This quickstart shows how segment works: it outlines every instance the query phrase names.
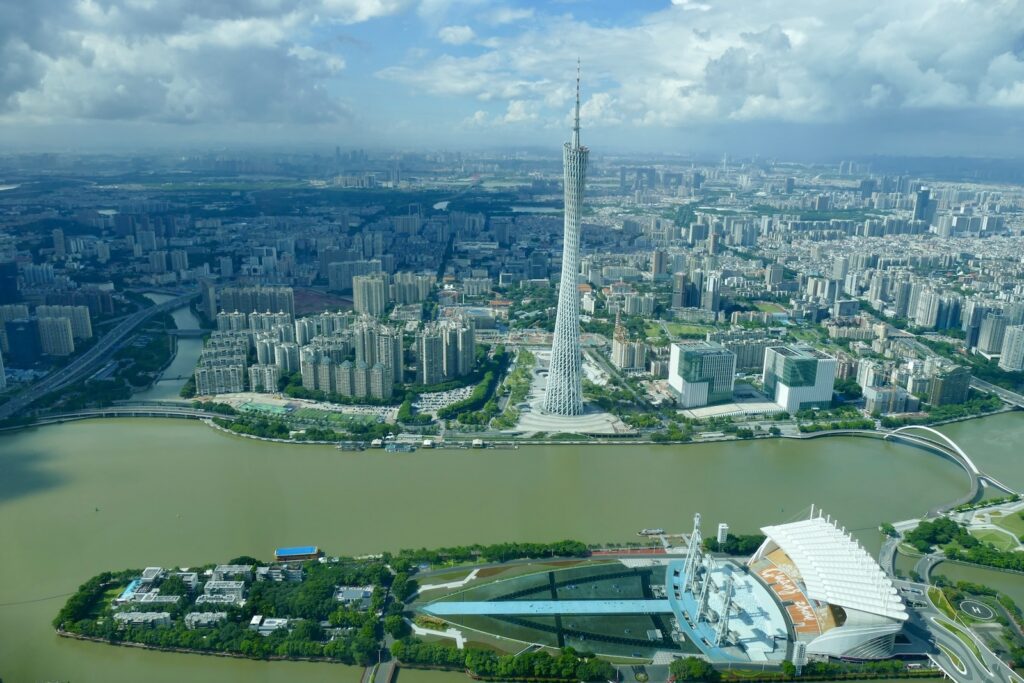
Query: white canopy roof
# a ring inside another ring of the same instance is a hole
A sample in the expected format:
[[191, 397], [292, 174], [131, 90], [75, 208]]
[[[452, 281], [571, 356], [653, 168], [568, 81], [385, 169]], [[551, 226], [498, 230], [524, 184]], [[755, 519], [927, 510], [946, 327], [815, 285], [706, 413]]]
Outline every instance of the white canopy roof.
[[762, 532], [788, 555], [803, 578], [807, 595], [813, 599], [848, 608], [901, 621], [908, 619], [905, 605], [891, 581], [878, 564], [850, 535], [825, 519], [818, 517], [792, 523], [761, 528]]

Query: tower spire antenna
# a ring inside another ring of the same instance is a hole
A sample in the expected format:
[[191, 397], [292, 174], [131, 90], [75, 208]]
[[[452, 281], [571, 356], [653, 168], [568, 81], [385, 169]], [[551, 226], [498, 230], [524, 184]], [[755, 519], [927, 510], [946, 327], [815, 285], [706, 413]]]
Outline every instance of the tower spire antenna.
[[575, 114], [573, 132], [573, 148], [580, 148], [580, 73], [581, 67], [580, 60], [578, 57], [577, 64], [576, 95], [575, 108]]

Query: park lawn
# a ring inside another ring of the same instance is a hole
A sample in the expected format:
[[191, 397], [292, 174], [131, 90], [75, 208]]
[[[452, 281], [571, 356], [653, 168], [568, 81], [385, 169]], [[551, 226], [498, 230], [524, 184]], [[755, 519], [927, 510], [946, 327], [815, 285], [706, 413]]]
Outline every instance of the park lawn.
[[1019, 538], [1024, 536], [1024, 518], [1021, 517], [1022, 512], [1013, 512], [1001, 516], [991, 515], [990, 518], [993, 524], [1007, 530]]
[[648, 322], [645, 328], [645, 335], [648, 337], [659, 337], [662, 333], [662, 329], [661, 325], [657, 322]]
[[113, 601], [120, 596], [127, 587], [127, 582], [119, 584], [107, 589], [93, 607], [89, 614], [89, 618], [94, 619], [98, 618], [105, 608], [112, 604]]
[[704, 335], [712, 328], [702, 325], [696, 325], [680, 323], [674, 323], [670, 322], [665, 324], [672, 337], [688, 335]]
[[981, 530], [971, 530], [969, 533], [980, 541], [989, 543], [1001, 551], [1008, 551], [1016, 549], [1019, 544], [1004, 533], [989, 529], [987, 530], [983, 529]]

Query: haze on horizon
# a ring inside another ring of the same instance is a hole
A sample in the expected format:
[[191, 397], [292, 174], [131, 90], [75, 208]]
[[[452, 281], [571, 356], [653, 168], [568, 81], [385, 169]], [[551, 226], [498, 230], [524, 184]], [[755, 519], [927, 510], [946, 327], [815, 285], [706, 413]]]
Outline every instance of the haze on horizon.
[[39, 0], [29, 3], [3, 0], [0, 13], [0, 151], [89, 151], [220, 146], [363, 146], [417, 148], [557, 147], [568, 136], [577, 55], [583, 62], [583, 141], [604, 153], [635, 151], [753, 154], [816, 159], [848, 154], [1014, 156], [1024, 154], [1024, 2], [1017, 0], [909, 0], [900, 3], [749, 0], [639, 0], [635, 2], [434, 0]]

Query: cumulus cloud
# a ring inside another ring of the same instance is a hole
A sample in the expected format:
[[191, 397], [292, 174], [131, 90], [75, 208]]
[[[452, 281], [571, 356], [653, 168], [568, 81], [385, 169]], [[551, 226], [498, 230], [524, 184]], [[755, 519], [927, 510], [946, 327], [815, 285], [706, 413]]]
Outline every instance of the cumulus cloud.
[[411, 5], [411, 0], [234, 0], [228, 3], [205, 0], [165, 0], [147, 2], [136, 0], [40, 0], [29, 3], [0, 3], [0, 113], [6, 121], [55, 121], [77, 119], [132, 120], [185, 123], [273, 122], [278, 123], [334, 121], [348, 117], [347, 108], [328, 93], [327, 83], [345, 69], [345, 57], [315, 44], [311, 29], [318, 25], [350, 25], [398, 12]]
[[471, 41], [476, 37], [475, 33], [471, 27], [463, 25], [449, 26], [441, 28], [438, 32], [438, 36], [441, 41], [447, 44], [456, 45], [462, 45]]
[[500, 25], [513, 23], [532, 18], [535, 11], [531, 8], [499, 7], [494, 9], [485, 16], [490, 23]]
[[910, 0], [896, 4], [880, 4], [866, 0], [822, 5], [814, 0], [795, 0], [781, 5], [773, 0], [750, 0], [739, 10], [735, 4], [679, 1], [630, 25], [596, 24], [567, 15], [549, 18], [483, 43], [489, 50], [476, 56], [442, 55], [430, 61], [386, 68], [377, 75], [441, 95], [463, 95], [483, 101], [538, 101], [535, 114], [550, 121], [563, 121], [566, 89], [577, 54], [583, 59], [584, 87], [601, 91], [586, 101], [584, 115], [595, 123], [671, 126], [729, 121], [844, 122], [890, 110], [904, 112], [952, 111], [1003, 107], [1024, 107], [1024, 36], [1020, 21], [1024, 8], [1019, 0]]

